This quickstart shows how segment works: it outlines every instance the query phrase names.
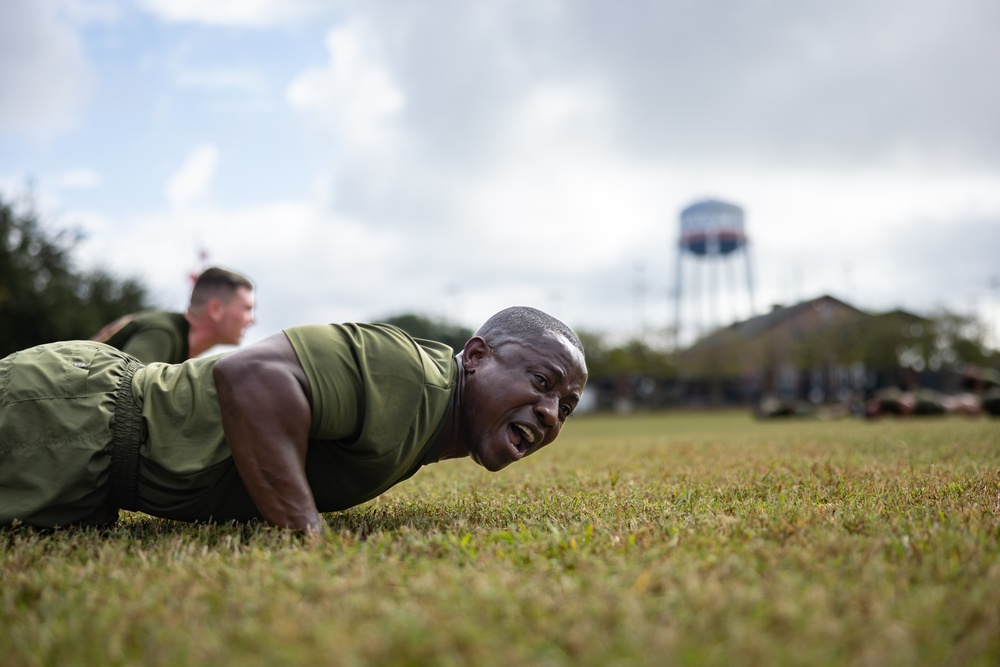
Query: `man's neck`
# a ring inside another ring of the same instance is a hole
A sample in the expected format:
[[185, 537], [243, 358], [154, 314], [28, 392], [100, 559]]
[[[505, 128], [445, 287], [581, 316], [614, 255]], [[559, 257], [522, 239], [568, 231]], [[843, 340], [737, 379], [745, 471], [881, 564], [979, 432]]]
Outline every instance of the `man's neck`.
[[449, 459], [467, 457], [469, 453], [467, 446], [462, 442], [460, 428], [460, 404], [464, 380], [464, 374], [460, 355], [456, 361], [458, 368], [458, 375], [455, 389], [448, 409], [443, 417], [445, 424], [439, 437], [441, 442], [438, 461]]
[[190, 312], [186, 312], [185, 316], [190, 326], [188, 335], [189, 351], [189, 358], [194, 358], [200, 355], [212, 347], [219, 343], [210, 324], [206, 322], [204, 318], [193, 316]]

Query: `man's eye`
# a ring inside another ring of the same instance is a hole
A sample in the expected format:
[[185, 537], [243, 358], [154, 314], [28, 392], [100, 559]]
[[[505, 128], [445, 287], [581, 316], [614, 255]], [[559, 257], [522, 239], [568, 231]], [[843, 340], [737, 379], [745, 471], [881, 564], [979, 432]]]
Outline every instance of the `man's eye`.
[[534, 374], [534, 378], [537, 383], [542, 386], [546, 386], [547, 384], [547, 380], [545, 376], [538, 374]]
[[560, 409], [563, 415], [567, 418], [573, 412], [573, 408], [571, 405], [564, 403], [560, 404]]

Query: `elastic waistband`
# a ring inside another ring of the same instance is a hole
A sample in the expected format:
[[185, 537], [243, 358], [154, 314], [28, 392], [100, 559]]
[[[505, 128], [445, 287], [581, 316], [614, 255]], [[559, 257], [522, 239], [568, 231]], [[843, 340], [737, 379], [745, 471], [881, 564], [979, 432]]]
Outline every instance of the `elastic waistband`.
[[132, 389], [132, 380], [136, 371], [143, 366], [139, 361], [129, 358], [126, 362], [115, 396], [114, 420], [112, 426], [112, 459], [110, 483], [111, 502], [120, 509], [131, 510], [137, 509], [137, 498], [139, 451], [143, 439], [142, 416], [141, 408], [135, 404]]

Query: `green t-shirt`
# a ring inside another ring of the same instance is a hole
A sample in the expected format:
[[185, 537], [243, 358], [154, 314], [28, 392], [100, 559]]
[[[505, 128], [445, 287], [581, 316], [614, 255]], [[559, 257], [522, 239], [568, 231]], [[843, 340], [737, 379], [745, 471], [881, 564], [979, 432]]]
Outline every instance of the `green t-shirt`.
[[[398, 329], [388, 325], [334, 324], [297, 326], [285, 331], [303, 366], [311, 388], [313, 408], [306, 471], [320, 512], [340, 510], [369, 500], [439, 458], [438, 436], [456, 385], [457, 367], [451, 348], [440, 343], [414, 340]], [[239, 476], [222, 432], [218, 402], [211, 371], [220, 354], [176, 365], [152, 364], [137, 372], [132, 387], [143, 408], [148, 435], [140, 450], [138, 501], [140, 510], [154, 515], [183, 520], [245, 520], [259, 515]]]
[[117, 348], [145, 363], [162, 362], [175, 364], [185, 362], [189, 357], [189, 340], [190, 324], [183, 314], [157, 311], [149, 311], [129, 315], [114, 322], [97, 334], [94, 339]]

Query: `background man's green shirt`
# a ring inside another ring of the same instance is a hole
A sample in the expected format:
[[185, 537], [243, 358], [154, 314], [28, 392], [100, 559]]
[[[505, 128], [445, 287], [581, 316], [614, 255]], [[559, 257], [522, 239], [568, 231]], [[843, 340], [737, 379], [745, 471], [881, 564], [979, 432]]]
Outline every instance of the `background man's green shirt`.
[[110, 332], [101, 332], [95, 339], [108, 344], [134, 357], [145, 364], [156, 362], [176, 364], [186, 361], [189, 357], [189, 339], [190, 325], [183, 313], [174, 313], [158, 311], [150, 311], [134, 314], [112, 323]]

